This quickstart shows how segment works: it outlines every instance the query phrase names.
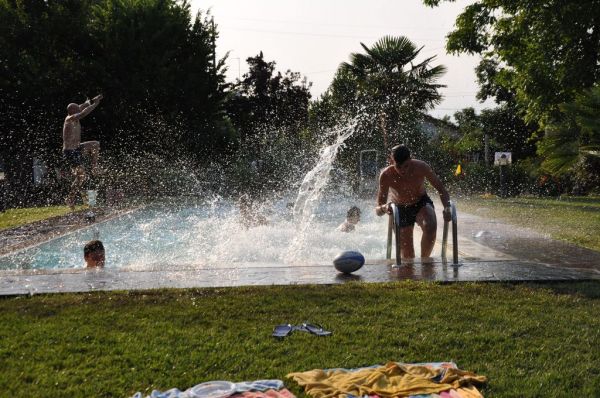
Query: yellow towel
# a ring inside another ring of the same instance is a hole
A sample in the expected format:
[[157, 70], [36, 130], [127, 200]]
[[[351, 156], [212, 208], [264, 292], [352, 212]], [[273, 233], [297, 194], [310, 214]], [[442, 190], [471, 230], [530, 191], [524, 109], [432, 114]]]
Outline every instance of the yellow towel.
[[430, 381], [445, 370], [440, 369], [432, 369], [425, 366], [401, 364], [390, 362], [384, 366], [373, 368], [366, 368], [355, 371], [339, 370], [323, 370], [317, 369], [305, 372], [290, 373], [286, 376], [296, 381], [300, 386], [304, 386], [306, 392], [314, 398], [324, 398], [345, 397], [349, 394], [357, 396], [368, 395], [377, 395], [381, 397], [390, 398], [399, 396], [437, 393], [470, 384], [471, 382], [482, 383], [486, 381], [485, 376], [479, 376], [473, 373], [456, 369], [446, 369], [442, 380], [438, 383]]

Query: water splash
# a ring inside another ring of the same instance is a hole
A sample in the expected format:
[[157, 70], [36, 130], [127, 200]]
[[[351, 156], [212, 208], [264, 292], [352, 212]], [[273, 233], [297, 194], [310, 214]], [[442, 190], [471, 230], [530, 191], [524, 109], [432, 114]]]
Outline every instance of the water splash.
[[312, 230], [311, 226], [314, 220], [316, 211], [319, 205], [320, 201], [330, 179], [330, 173], [338, 153], [343, 146], [346, 140], [354, 133], [357, 122], [356, 118], [348, 124], [337, 129], [333, 132], [335, 139], [334, 143], [325, 147], [321, 150], [318, 162], [305, 176], [300, 186], [293, 210], [294, 217], [294, 221], [298, 226], [298, 233], [291, 243], [289, 251], [291, 255], [289, 261], [294, 261], [298, 258], [304, 246], [307, 234]]

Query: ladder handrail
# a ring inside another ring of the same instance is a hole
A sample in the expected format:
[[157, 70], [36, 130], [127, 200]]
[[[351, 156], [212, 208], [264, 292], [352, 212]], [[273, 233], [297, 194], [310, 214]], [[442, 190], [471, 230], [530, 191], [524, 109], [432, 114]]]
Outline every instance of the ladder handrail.
[[[450, 201], [451, 213], [452, 230], [453, 248], [453, 265], [459, 265], [458, 258], [458, 249], [457, 216], [456, 204], [452, 201]], [[442, 260], [445, 262], [447, 259], [447, 250], [448, 230], [448, 226], [449, 222], [444, 221], [443, 237], [442, 242]]]
[[390, 206], [392, 210], [392, 214], [389, 214], [387, 244], [386, 259], [391, 259], [392, 243], [392, 234], [395, 235], [396, 251], [396, 266], [401, 266], [401, 252], [400, 225], [400, 211], [397, 205], [391, 202]]
[[[393, 212], [389, 215], [388, 226], [386, 259], [391, 259], [393, 241], [392, 236], [395, 235], [396, 251], [396, 266], [401, 266], [401, 242], [399, 229], [400, 221], [400, 210], [396, 204], [392, 203], [390, 206]], [[452, 264], [455, 266], [459, 266], [458, 255], [457, 210], [454, 202], [450, 200], [452, 229], [453, 251], [453, 260]], [[442, 245], [442, 251], [441, 255], [444, 262], [447, 262], [447, 252], [448, 230], [449, 222], [444, 221]]]

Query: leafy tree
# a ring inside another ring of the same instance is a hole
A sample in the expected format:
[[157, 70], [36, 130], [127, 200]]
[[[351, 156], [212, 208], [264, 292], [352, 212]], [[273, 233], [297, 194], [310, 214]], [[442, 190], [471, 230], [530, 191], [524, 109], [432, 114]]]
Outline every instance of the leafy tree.
[[[349, 62], [345, 62], [340, 65], [329, 88], [311, 107], [310, 135], [316, 140], [330, 139], [332, 135], [327, 133], [342, 125], [352, 124], [355, 132], [344, 143], [344, 149], [339, 155], [337, 161], [339, 166], [347, 171], [351, 176], [355, 176], [361, 150], [372, 149], [385, 153], [391, 145], [402, 142], [410, 145], [413, 152], [422, 157], [431, 152], [422, 150], [427, 146], [427, 140], [423, 133], [421, 125], [424, 113], [442, 100], [437, 89], [444, 87], [436, 82], [445, 71], [445, 66], [432, 66], [433, 56], [417, 62], [417, 59], [423, 47], [419, 48], [406, 37], [385, 36], [370, 47], [361, 42], [364, 52], [351, 54]], [[384, 166], [385, 158], [380, 157], [380, 166]]]
[[[600, 0], [592, 0], [579, 2], [558, 0], [533, 0], [522, 2], [507, 0], [479, 0], [466, 7], [456, 20], [456, 29], [449, 33], [446, 48], [451, 53], [481, 54], [482, 60], [477, 70], [481, 89], [479, 93], [480, 100], [492, 97], [501, 102], [514, 102], [528, 124], [540, 126], [542, 136], [539, 153], [547, 157], [549, 164], [554, 163], [548, 170], [563, 170], [574, 162], [555, 162], [550, 159], [568, 158], [567, 153], [575, 154], [580, 151], [572, 146], [581, 134], [576, 125], [569, 129], [563, 124], [560, 140], [556, 138], [556, 124], [561, 124], [568, 115], [563, 114], [560, 104], [571, 103], [586, 90], [597, 84], [600, 78]], [[444, 0], [422, 0], [426, 5], [435, 6]], [[565, 143], [566, 147], [562, 147], [559, 142]]]
[[485, 134], [488, 138], [488, 149], [490, 153], [496, 151], [507, 151], [512, 152], [514, 160], [519, 161], [535, 154], [535, 145], [528, 140], [534, 130], [531, 126], [527, 126], [517, 114], [514, 109], [505, 104], [491, 109], [484, 109], [478, 116], [473, 108], [469, 107], [455, 113], [454, 115], [460, 136], [457, 140], [451, 140], [447, 145], [450, 152], [462, 156], [478, 153], [482, 155], [483, 161], [485, 146]]
[[[558, 111], [558, 104], [571, 101], [578, 91], [591, 87], [599, 77], [600, 33], [598, 26], [600, 19], [600, 1], [570, 2], [559, 0], [533, 0], [525, 2], [516, 2], [508, 0], [479, 0], [468, 6], [457, 18], [455, 30], [448, 35], [447, 50], [452, 53], [482, 54], [481, 70], [493, 71], [483, 83], [497, 84], [513, 93], [519, 104], [526, 112], [527, 121], [541, 121]], [[442, 0], [423, 0], [426, 5], [437, 6]]]
[[480, 117], [475, 114], [474, 108], [469, 107], [455, 113], [454, 117], [458, 126], [459, 132], [461, 136], [457, 141], [455, 145], [457, 152], [458, 152], [464, 155], [472, 153], [482, 153], [484, 149], [484, 135], [482, 123]]
[[310, 98], [310, 84], [298, 72], [287, 71], [283, 74], [275, 71], [276, 62], [272, 61], [266, 62], [261, 51], [257, 56], [248, 58], [249, 70], [237, 84], [231, 89], [229, 112], [236, 126], [240, 131], [242, 143], [250, 145], [255, 154], [259, 156], [263, 152], [269, 150], [269, 143], [276, 137], [285, 138], [296, 142], [302, 129], [306, 126], [308, 115], [308, 106]]
[[[12, 181], [16, 196], [20, 198], [23, 189], [31, 183], [31, 166], [33, 157], [43, 157], [60, 151], [60, 115], [64, 115], [66, 104], [70, 101], [62, 101], [65, 91], [84, 99], [81, 89], [89, 57], [95, 47], [87, 38], [85, 23], [88, 19], [89, 1], [67, 0], [58, 4], [54, 2], [30, 1], [24, 2], [4, 1], [0, 2], [0, 89], [0, 112], [3, 116], [0, 127], [0, 156], [5, 162], [7, 178]], [[77, 67], [72, 67], [76, 59], [82, 61]]]
[[509, 102], [500, 105], [494, 108], [482, 110], [479, 117], [481, 122], [483, 133], [488, 135], [489, 139], [490, 151], [511, 151], [514, 161], [520, 161], [536, 154], [535, 142], [531, 137], [537, 128], [537, 124], [526, 124], [519, 113], [513, 102]]
[[0, 143], [0, 156], [6, 163], [8, 178], [20, 187], [27, 187], [31, 180], [31, 160], [34, 156], [46, 159], [51, 167], [60, 164], [61, 127], [68, 102], [83, 102], [86, 96], [102, 91], [105, 97], [101, 106], [86, 119], [83, 139], [93, 138], [102, 141], [103, 154], [145, 156], [153, 154], [165, 159], [187, 158], [198, 163], [212, 159], [227, 150], [235, 137], [224, 107], [225, 95], [224, 59], [216, 60], [214, 44], [218, 33], [209, 15], [198, 14], [192, 18], [188, 1], [162, 0], [116, 0], [0, 1], [0, 66], [4, 72], [0, 75], [0, 111], [3, 115]]
[[[405, 134], [414, 129], [415, 123], [421, 112], [425, 111], [440, 103], [442, 98], [438, 91], [443, 85], [435, 83], [445, 72], [445, 67], [441, 65], [432, 66], [431, 62], [435, 59], [435, 55], [417, 63], [415, 61], [423, 47], [419, 48], [406, 37], [385, 36], [369, 47], [361, 43], [364, 53], [353, 53], [350, 57], [350, 62], [341, 63], [340, 72], [336, 78], [346, 82], [354, 83], [354, 101], [358, 104], [366, 104], [366, 111], [377, 118], [383, 135], [385, 144], [389, 144], [387, 136], [393, 132]], [[419, 141], [411, 137], [405, 141]], [[341, 86], [340, 82], [334, 81], [334, 85]]]
[[540, 153], [545, 157], [542, 167], [551, 174], [562, 175], [574, 171], [579, 175], [579, 185], [586, 188], [582, 190], [596, 189], [600, 187], [600, 135], [600, 86], [596, 86], [575, 97], [574, 102], [564, 104], [560, 107], [564, 115], [559, 122], [549, 124], [546, 130], [546, 137], [539, 149]]
[[[112, 99], [116, 108], [133, 110], [126, 116], [128, 124], [138, 127], [115, 137], [115, 145], [130, 152], [134, 151], [156, 153], [166, 156], [182, 151], [197, 159], [222, 150], [228, 144], [220, 141], [230, 133], [221, 130], [224, 116], [224, 59], [215, 63], [213, 43], [217, 33], [209, 17], [198, 13], [192, 25], [189, 4], [163, 0], [114, 0], [103, 2], [95, 6], [91, 25], [94, 36], [98, 38], [102, 62], [96, 64], [100, 71], [107, 100]], [[108, 127], [108, 131], [121, 130], [122, 120], [114, 118]], [[157, 134], [147, 137], [154, 130]], [[161, 132], [156, 130], [165, 124]]]
[[[308, 123], [308, 110], [310, 98], [310, 83], [297, 72], [287, 71], [283, 74], [275, 69], [277, 64], [273, 61], [266, 61], [261, 51], [257, 56], [248, 58], [249, 71], [232, 87], [227, 107], [230, 118], [238, 131], [240, 148], [237, 152], [237, 169], [246, 171], [239, 178], [256, 191], [273, 188], [285, 179], [275, 175], [290, 170], [289, 165], [304, 163], [293, 161], [301, 159], [304, 154], [305, 133]], [[260, 175], [249, 173], [249, 168], [260, 171]]]

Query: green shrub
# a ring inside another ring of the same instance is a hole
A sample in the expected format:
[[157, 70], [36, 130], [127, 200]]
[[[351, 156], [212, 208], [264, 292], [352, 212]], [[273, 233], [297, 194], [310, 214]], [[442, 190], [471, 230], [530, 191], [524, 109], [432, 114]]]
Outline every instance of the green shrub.
[[518, 163], [508, 166], [503, 170], [504, 176], [504, 191], [500, 183], [500, 168], [497, 166], [488, 166], [478, 163], [469, 163], [461, 165], [463, 173], [458, 176], [453, 176], [449, 184], [450, 188], [457, 193], [467, 195], [474, 194], [491, 193], [500, 196], [514, 196], [526, 193], [530, 193], [534, 188], [534, 180], [529, 174], [527, 168]]

